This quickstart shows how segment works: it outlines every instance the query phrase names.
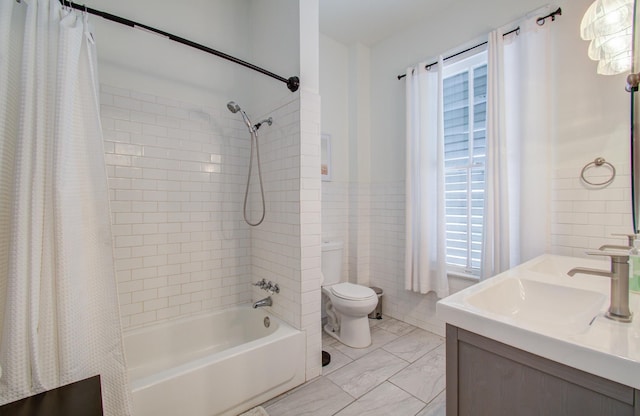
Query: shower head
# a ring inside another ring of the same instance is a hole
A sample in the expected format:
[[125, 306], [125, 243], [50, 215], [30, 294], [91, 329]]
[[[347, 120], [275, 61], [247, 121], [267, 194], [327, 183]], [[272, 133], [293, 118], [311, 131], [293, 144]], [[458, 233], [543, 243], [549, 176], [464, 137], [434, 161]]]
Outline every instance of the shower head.
[[239, 105], [234, 102], [235, 101], [230, 101], [227, 105], [228, 109], [233, 113], [237, 113], [240, 109]]
[[255, 130], [256, 131], [244, 110], [241, 109], [240, 106], [233, 101], [229, 101], [231, 102], [228, 102], [227, 107], [232, 113], [235, 113], [240, 112], [243, 119], [250, 131], [250, 133], [255, 133]]

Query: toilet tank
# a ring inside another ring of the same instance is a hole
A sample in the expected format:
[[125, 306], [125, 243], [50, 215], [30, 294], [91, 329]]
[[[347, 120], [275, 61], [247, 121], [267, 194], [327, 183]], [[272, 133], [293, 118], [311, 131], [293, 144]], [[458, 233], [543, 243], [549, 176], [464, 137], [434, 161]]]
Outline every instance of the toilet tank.
[[339, 283], [341, 282], [343, 245], [342, 241], [322, 241], [321, 267], [321, 271], [323, 275], [323, 280], [322, 285], [331, 285]]

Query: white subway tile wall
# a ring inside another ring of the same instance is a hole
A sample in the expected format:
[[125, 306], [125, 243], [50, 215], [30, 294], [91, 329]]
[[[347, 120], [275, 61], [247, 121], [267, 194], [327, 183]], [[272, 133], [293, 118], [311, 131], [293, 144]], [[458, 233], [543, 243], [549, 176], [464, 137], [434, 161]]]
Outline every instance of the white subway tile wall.
[[[305, 331], [307, 338], [307, 360], [306, 377], [310, 379], [320, 374], [321, 365], [320, 300], [320, 174], [320, 135], [319, 131], [320, 109], [320, 99], [318, 95], [301, 90], [299, 99], [296, 93], [294, 98], [282, 101], [275, 109], [261, 117], [273, 116], [273, 126], [259, 129], [259, 138], [266, 209], [266, 214], [263, 224], [251, 230], [252, 275], [254, 280], [264, 279], [279, 283], [281, 292], [272, 296], [274, 301], [273, 312], [294, 326]], [[261, 204], [257, 177], [252, 179], [251, 194], [252, 222], [256, 222], [261, 216]], [[268, 295], [256, 286], [253, 290], [253, 299], [260, 299]]]
[[110, 192], [117, 275], [123, 328], [147, 325], [162, 320], [250, 301], [250, 232], [241, 219], [243, 185], [249, 158], [249, 135], [241, 120], [222, 108], [206, 108], [138, 92], [101, 85], [101, 109]]
[[[570, 166], [554, 170], [552, 180], [551, 217], [551, 253], [586, 258], [585, 249], [596, 249], [604, 244], [626, 245], [627, 241], [625, 237], [612, 235], [632, 233], [630, 165], [629, 161], [611, 161], [616, 169], [615, 178], [611, 184], [604, 186], [592, 186], [581, 180], [580, 175], [583, 165]], [[590, 169], [585, 173], [590, 181], [600, 183], [608, 179], [612, 172], [605, 166]]]
[[300, 227], [300, 256], [299, 260], [300, 276], [298, 280], [301, 284], [300, 293], [301, 315], [300, 326], [306, 333], [307, 341], [306, 380], [321, 375], [322, 342], [321, 331], [321, 271], [320, 267], [321, 253], [321, 197], [320, 168], [320, 136], [321, 102], [319, 95], [303, 89], [300, 93], [300, 205], [298, 215]]
[[[307, 379], [319, 376], [321, 367], [320, 300], [320, 261], [319, 96], [306, 93], [303, 108], [299, 92], [281, 101], [265, 117], [273, 116], [273, 126], [265, 125], [258, 131], [266, 207], [265, 221], [259, 227], [251, 228], [243, 221], [243, 202], [250, 156], [250, 136], [241, 118], [224, 108], [209, 108], [103, 85], [100, 96], [112, 211], [117, 274], [123, 329], [148, 325], [159, 321], [257, 300], [267, 296], [266, 292], [251, 286], [251, 282], [264, 278], [279, 284], [282, 292], [273, 295], [273, 312], [307, 334]], [[257, 222], [262, 212], [255, 152], [248, 204], [250, 221]]]

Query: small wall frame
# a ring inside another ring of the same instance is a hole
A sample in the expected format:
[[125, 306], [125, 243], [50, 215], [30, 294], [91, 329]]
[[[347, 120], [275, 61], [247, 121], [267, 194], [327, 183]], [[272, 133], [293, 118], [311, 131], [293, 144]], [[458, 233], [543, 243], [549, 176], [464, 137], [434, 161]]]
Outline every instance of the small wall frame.
[[322, 133], [321, 136], [321, 179], [324, 181], [331, 181], [331, 169], [332, 171], [331, 162], [331, 134]]

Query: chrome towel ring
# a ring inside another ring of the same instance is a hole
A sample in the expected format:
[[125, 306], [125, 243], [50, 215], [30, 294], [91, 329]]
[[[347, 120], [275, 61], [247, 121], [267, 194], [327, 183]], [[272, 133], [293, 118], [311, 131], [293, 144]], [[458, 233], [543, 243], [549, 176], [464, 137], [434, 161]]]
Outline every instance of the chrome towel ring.
[[[581, 173], [581, 179], [586, 183], [590, 185], [597, 186], [602, 186], [610, 184], [614, 179], [616, 175], [616, 169], [611, 163], [606, 161], [603, 157], [598, 157], [593, 161], [588, 163], [582, 168]], [[602, 182], [593, 182], [589, 180], [585, 177], [585, 173], [589, 168], [596, 167], [600, 167], [605, 165], [611, 169], [611, 174], [609, 178]]]

